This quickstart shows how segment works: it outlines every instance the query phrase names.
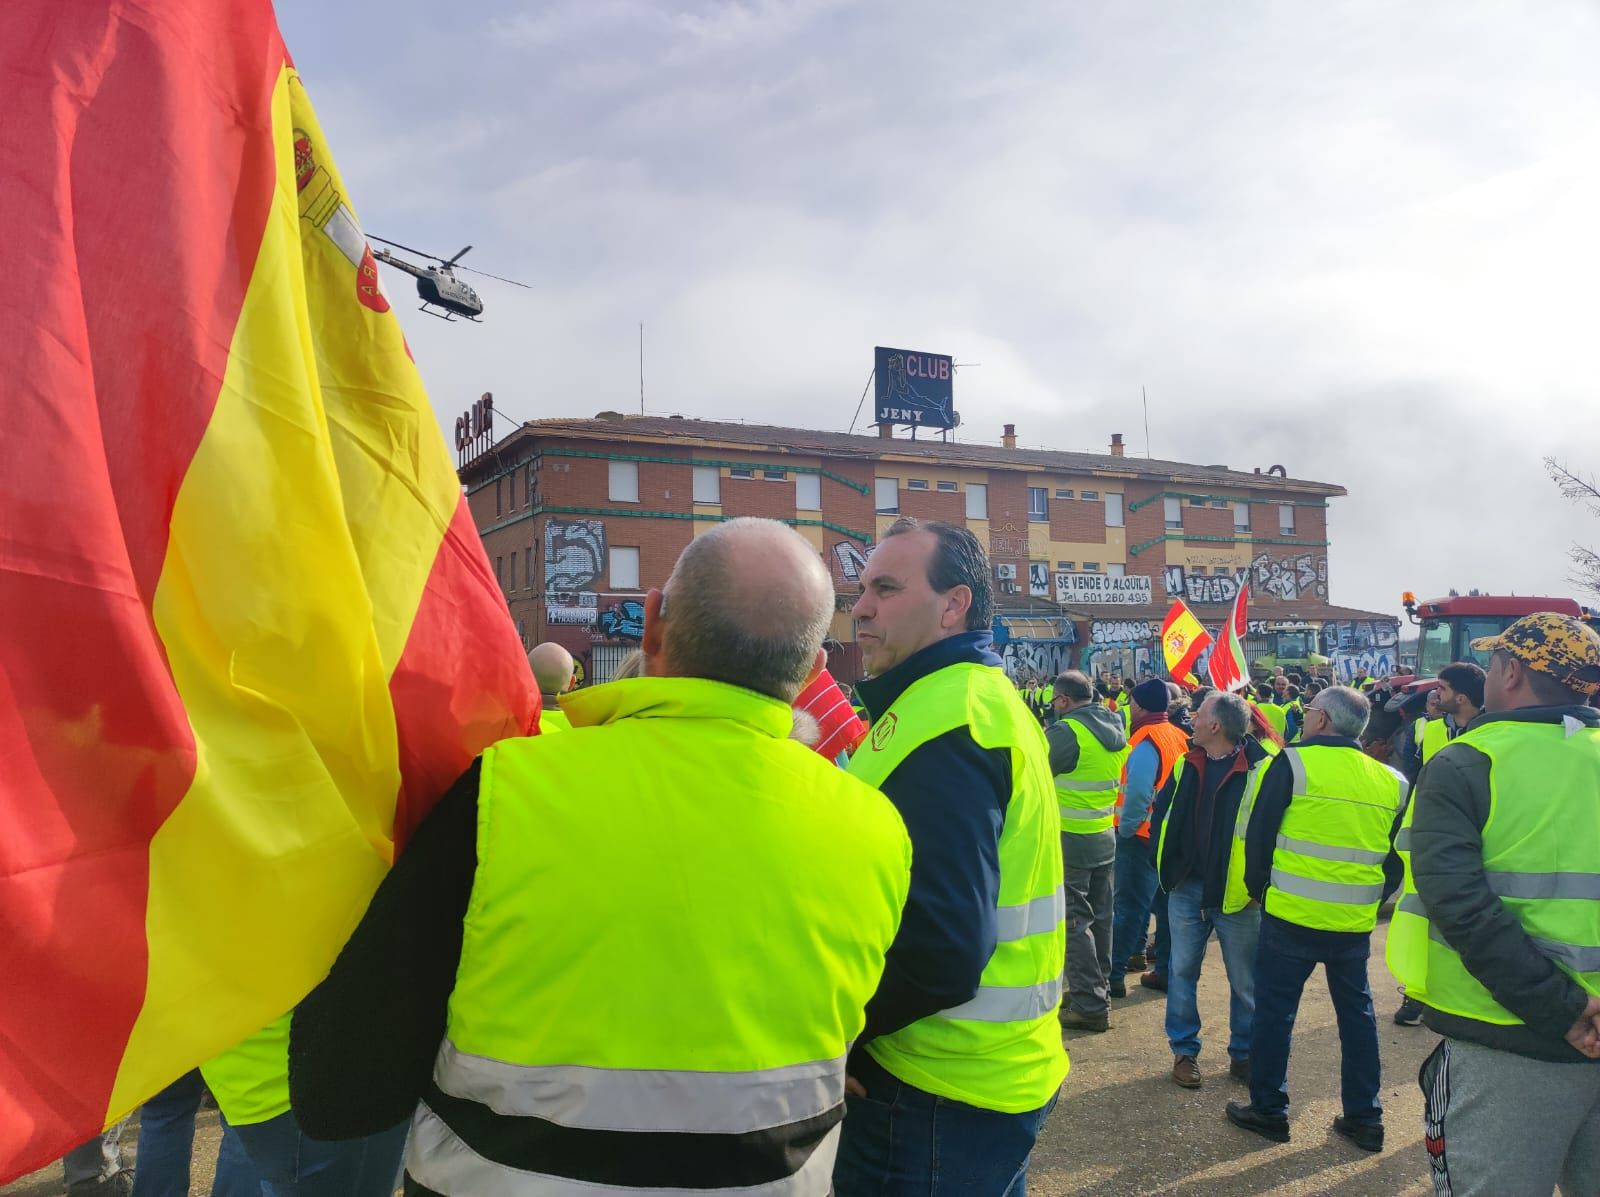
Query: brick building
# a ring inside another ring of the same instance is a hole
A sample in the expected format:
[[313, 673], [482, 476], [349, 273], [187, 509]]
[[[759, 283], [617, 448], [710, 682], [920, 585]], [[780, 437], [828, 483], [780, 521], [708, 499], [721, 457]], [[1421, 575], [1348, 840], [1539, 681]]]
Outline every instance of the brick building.
[[1299, 661], [1322, 652], [1344, 672], [1361, 665], [1380, 672], [1394, 657], [1397, 622], [1392, 616], [1331, 606], [1327, 563], [1326, 502], [1347, 492], [1339, 485], [1289, 478], [1281, 467], [1252, 472], [1126, 457], [1118, 434], [1104, 454], [1018, 449], [1009, 426], [1002, 447], [731, 423], [602, 413], [594, 419], [546, 419], [523, 424], [461, 470], [471, 511], [525, 644], [556, 639], [574, 651], [590, 680], [605, 680], [638, 637], [643, 592], [662, 583], [688, 540], [723, 519], [756, 515], [787, 521], [813, 544], [831, 571], [839, 598], [829, 651], [837, 672], [847, 680], [860, 675], [850, 610], [864, 558], [881, 533], [901, 514], [965, 524], [988, 549], [997, 589], [996, 635], [1013, 674], [1044, 674], [1066, 667], [1162, 674], [1158, 637], [1160, 621], [1174, 596], [1183, 596], [1211, 628], [1222, 622], [1242, 580], [1250, 583], [1251, 659]]

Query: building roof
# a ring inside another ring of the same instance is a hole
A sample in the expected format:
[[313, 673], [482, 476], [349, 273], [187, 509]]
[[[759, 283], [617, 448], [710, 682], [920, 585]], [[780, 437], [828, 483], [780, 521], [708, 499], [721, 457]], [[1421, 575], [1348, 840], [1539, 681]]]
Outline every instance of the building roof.
[[[1340, 485], [1227, 468], [1099, 453], [1001, 447], [957, 441], [917, 440], [733, 422], [609, 413], [593, 419], [552, 418], [526, 422], [499, 443], [527, 434], [574, 439], [717, 445], [756, 448], [775, 453], [817, 454], [873, 460], [924, 461], [958, 466], [1011, 468], [1039, 472], [1130, 478], [1162, 482], [1218, 485], [1329, 497], [1343, 496], [1348, 492]], [[470, 465], [463, 473], [475, 472]]]

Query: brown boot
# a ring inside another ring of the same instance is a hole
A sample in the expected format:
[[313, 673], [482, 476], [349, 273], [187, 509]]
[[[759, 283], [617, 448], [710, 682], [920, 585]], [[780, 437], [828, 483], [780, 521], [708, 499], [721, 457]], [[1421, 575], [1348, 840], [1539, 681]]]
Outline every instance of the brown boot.
[[1176, 1055], [1171, 1076], [1175, 1084], [1186, 1089], [1199, 1089], [1202, 1085], [1202, 1077], [1195, 1057], [1191, 1055]]

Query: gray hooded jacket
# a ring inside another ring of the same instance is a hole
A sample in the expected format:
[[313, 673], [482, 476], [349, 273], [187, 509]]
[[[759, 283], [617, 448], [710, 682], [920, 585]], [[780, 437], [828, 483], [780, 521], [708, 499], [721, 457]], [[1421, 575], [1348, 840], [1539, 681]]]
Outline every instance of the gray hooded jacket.
[[[1119, 751], [1126, 747], [1127, 737], [1120, 713], [1114, 713], [1095, 700], [1073, 710], [1046, 730], [1052, 775], [1070, 774], [1078, 765], [1079, 745], [1075, 731], [1066, 725], [1070, 721], [1077, 722], [1090, 731], [1100, 745], [1109, 751]], [[1067, 834], [1062, 837], [1065, 866], [1069, 868], [1093, 868], [1111, 863], [1115, 856], [1115, 831], [1092, 835]]]

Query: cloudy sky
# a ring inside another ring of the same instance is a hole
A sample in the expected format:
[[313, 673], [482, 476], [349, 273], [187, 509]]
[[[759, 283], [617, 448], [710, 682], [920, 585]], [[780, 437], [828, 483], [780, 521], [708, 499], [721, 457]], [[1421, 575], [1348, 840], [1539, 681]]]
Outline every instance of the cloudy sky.
[[[850, 425], [878, 343], [955, 354], [963, 438], [994, 442], [1009, 421], [1027, 446], [1102, 451], [1113, 431], [1145, 450], [1139, 390], [1148, 389], [1153, 455], [1248, 469], [1272, 464], [1350, 489], [1330, 515], [1333, 601], [1396, 612], [1401, 589], [1569, 594], [1567, 544], [1600, 541], [1600, 520], [1565, 502], [1541, 471], [1544, 455], [1600, 470], [1600, 7], [1591, 2], [1053, 5], [772, 0], [674, 5], [633, 0], [559, 0], [538, 4], [279, 0], [281, 22], [368, 231], [447, 255], [472, 242], [468, 263], [531, 283], [529, 292], [485, 282], [486, 323], [445, 325], [397, 304], [443, 422], [486, 389], [518, 419], [638, 409], [638, 322], [645, 322], [647, 410], [843, 429]], [[409, 280], [384, 272], [391, 295], [407, 295]]]

